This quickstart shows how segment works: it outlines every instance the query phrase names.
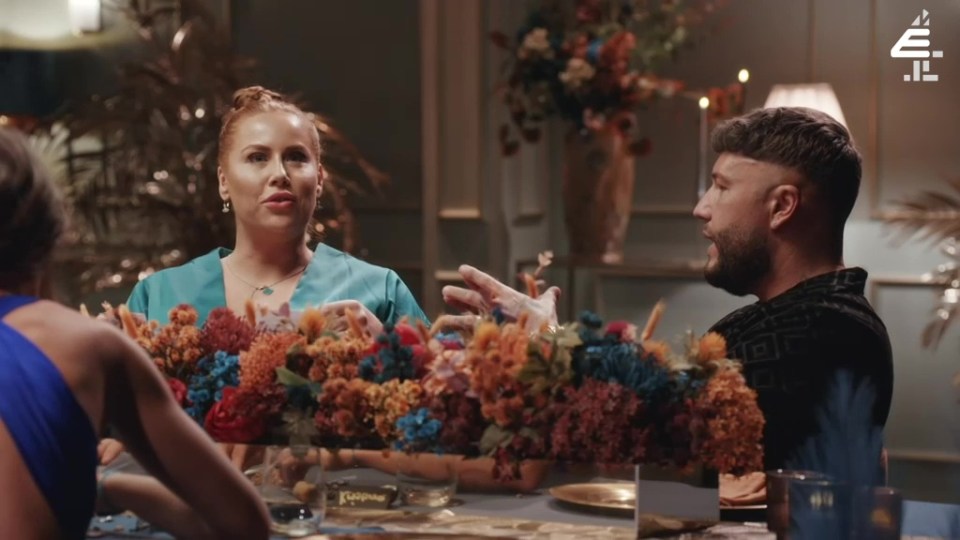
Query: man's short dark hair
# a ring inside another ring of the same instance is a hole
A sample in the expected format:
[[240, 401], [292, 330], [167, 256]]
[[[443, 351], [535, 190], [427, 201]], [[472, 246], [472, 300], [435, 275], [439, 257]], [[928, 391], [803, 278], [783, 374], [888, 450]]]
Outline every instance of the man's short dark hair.
[[862, 172], [862, 159], [845, 127], [824, 112], [801, 107], [762, 108], [745, 115], [722, 122], [712, 134], [712, 147], [716, 153], [732, 153], [760, 161], [776, 164], [796, 170], [822, 194], [837, 227], [842, 227], [852, 210], [858, 193]]

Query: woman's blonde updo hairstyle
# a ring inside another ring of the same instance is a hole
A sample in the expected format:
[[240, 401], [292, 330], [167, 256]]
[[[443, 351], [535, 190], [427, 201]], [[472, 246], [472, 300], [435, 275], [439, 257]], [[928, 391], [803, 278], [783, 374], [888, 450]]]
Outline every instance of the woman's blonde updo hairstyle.
[[[233, 95], [233, 103], [231, 109], [224, 114], [220, 131], [218, 156], [221, 164], [225, 162], [226, 151], [233, 142], [236, 123], [241, 118], [248, 115], [262, 112], [283, 111], [295, 114], [303, 118], [311, 125], [315, 127], [313, 115], [306, 113], [281, 94], [260, 86], [250, 86], [236, 91]], [[321, 150], [319, 132], [314, 128], [311, 133], [316, 154], [319, 160]]]
[[[279, 93], [260, 86], [250, 86], [236, 91], [233, 95], [233, 103], [231, 109], [224, 114], [219, 137], [218, 159], [221, 164], [225, 163], [226, 151], [233, 142], [237, 121], [248, 115], [262, 112], [283, 111], [295, 114], [303, 118], [313, 127], [311, 134], [315, 152], [319, 162], [321, 154], [321, 146], [319, 133], [314, 116], [305, 112]], [[306, 232], [308, 241], [317, 242], [323, 239], [318, 227], [318, 222], [315, 216], [311, 216]]]

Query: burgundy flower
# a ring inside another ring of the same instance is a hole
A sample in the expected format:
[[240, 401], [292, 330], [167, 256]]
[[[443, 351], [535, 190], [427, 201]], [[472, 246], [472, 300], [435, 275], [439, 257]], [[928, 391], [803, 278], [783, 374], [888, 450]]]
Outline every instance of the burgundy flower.
[[602, 17], [601, 0], [579, 0], [576, 5], [576, 17], [578, 22], [586, 24], [596, 23], [600, 21]]
[[185, 404], [187, 393], [187, 388], [185, 384], [178, 379], [172, 378], [168, 378], [167, 381], [170, 388], [178, 405], [182, 406]]
[[200, 333], [200, 342], [202, 351], [206, 355], [212, 354], [218, 351], [224, 351], [232, 355], [238, 355], [240, 351], [249, 349], [254, 337], [254, 330], [245, 320], [240, 318], [229, 309], [222, 307], [211, 311]]

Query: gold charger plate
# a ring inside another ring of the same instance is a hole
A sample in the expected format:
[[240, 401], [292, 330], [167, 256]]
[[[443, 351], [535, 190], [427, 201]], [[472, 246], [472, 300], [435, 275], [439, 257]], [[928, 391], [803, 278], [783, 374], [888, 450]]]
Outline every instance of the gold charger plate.
[[[577, 506], [623, 513], [634, 513], [636, 501], [635, 490], [635, 484], [627, 482], [618, 483], [592, 483], [570, 484], [550, 488], [549, 493], [557, 500]], [[751, 521], [751, 516], [762, 515], [766, 509], [765, 503], [758, 505], [734, 506], [719, 505], [724, 520]], [[741, 513], [747, 519], [737, 519]]]
[[[636, 503], [635, 484], [628, 482], [618, 483], [590, 483], [562, 485], [550, 489], [549, 493], [560, 502], [595, 512], [612, 514], [629, 518], [634, 516]], [[714, 520], [675, 518], [652, 514], [643, 514], [634, 524], [637, 529], [637, 537], [642, 537], [704, 530], [715, 524]]]
[[358, 534], [343, 534], [315, 535], [307, 537], [302, 540], [422, 540], [445, 539], [456, 538], [460, 540], [490, 540], [490, 536], [465, 535], [462, 533], [431, 533], [409, 532], [386, 532], [382, 533]]
[[549, 489], [549, 493], [557, 500], [578, 506], [611, 510], [633, 512], [635, 507], [635, 483], [592, 483], [570, 484], [553, 487]]

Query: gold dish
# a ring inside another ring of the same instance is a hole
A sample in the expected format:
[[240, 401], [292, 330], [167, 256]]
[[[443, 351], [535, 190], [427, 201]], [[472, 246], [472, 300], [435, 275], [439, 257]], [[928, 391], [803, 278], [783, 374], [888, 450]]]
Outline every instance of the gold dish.
[[383, 533], [359, 534], [343, 534], [315, 535], [304, 538], [303, 540], [427, 540], [456, 538], [460, 540], [490, 540], [490, 536], [465, 535], [462, 533], [431, 533], [409, 532], [385, 532]]
[[570, 484], [549, 488], [550, 495], [560, 501], [580, 506], [632, 512], [636, 506], [635, 484], [623, 482], [624, 483], [592, 483]]
[[[626, 482], [618, 483], [592, 483], [570, 484], [550, 488], [549, 493], [556, 499], [573, 505], [627, 512], [633, 512], [636, 504], [635, 484]], [[719, 507], [722, 512], [760, 512], [765, 511], [766, 505], [727, 506], [721, 504]]]

